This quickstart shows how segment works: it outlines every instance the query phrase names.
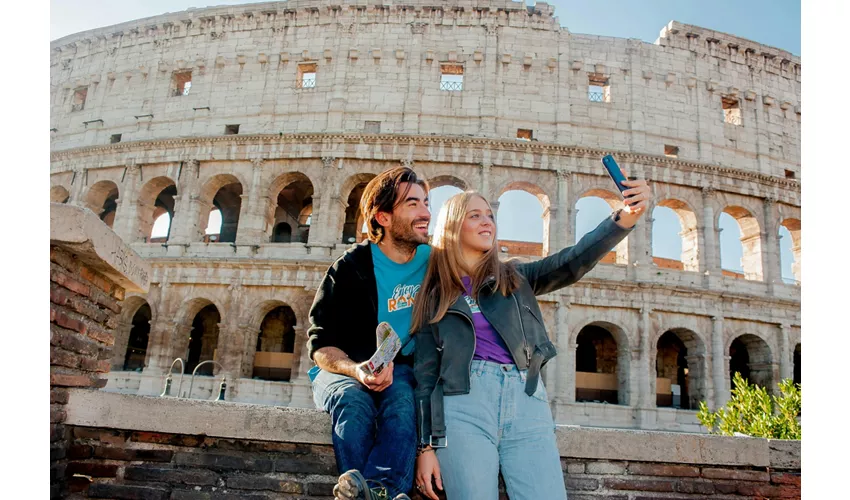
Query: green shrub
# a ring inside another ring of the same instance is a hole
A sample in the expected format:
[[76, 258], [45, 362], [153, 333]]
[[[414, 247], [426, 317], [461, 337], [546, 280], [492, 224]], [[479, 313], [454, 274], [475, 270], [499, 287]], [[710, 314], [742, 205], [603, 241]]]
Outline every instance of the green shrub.
[[801, 425], [799, 417], [801, 412], [801, 386], [790, 379], [783, 380], [779, 385], [780, 396], [770, 396], [765, 388], [750, 384], [737, 372], [733, 376], [734, 382], [730, 400], [725, 407], [711, 413], [706, 403], [701, 401], [697, 416], [701, 424], [713, 434], [731, 436], [737, 433], [764, 438], [801, 440]]

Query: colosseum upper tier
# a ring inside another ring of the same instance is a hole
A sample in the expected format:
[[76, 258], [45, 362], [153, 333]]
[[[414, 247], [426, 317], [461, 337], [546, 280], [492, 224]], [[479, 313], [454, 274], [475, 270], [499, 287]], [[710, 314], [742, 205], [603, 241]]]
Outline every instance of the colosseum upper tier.
[[[115, 340], [108, 390], [139, 394], [161, 394], [166, 373], [175, 368], [170, 394], [217, 398], [221, 376], [227, 377], [226, 401], [312, 407], [305, 342], [309, 308], [323, 271], [353, 242], [362, 238], [358, 204], [365, 183], [388, 166], [411, 165], [434, 186], [476, 189], [495, 201], [509, 190], [533, 193], [543, 206], [544, 242], [535, 246], [503, 242], [503, 251], [538, 258], [575, 243], [578, 200], [593, 195], [617, 207], [620, 199], [599, 160], [610, 152], [631, 175], [650, 180], [656, 206], [672, 208], [681, 222], [682, 258], [662, 261], [651, 253], [653, 220], [649, 217], [580, 283], [540, 298], [543, 320], [561, 353], [545, 367], [545, 380], [556, 420], [565, 424], [700, 431], [694, 410], [702, 400], [716, 407], [729, 399], [732, 371], [775, 390], [780, 379], [799, 378], [800, 326], [800, 59], [788, 52], [703, 28], [670, 21], [654, 43], [573, 33], [561, 26], [552, 6], [500, 0], [410, 0], [403, 2], [301, 0], [191, 9], [66, 36], [51, 43], [51, 201], [87, 206], [152, 264], [151, 292], [126, 298]], [[741, 233], [743, 273], [721, 268], [718, 221], [723, 212], [737, 220]], [[783, 227], [791, 233], [796, 282], [782, 281], [778, 231]], [[213, 211], [221, 214], [221, 228], [210, 232], [208, 222]], [[165, 217], [167, 232], [153, 235], [154, 222]]]

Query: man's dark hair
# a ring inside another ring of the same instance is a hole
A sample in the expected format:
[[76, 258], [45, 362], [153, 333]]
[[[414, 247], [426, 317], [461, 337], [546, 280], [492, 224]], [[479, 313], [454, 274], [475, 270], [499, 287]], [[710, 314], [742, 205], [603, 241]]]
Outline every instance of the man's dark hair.
[[[427, 195], [429, 188], [427, 181], [418, 177], [410, 167], [398, 166], [385, 171], [371, 180], [365, 188], [360, 202], [361, 214], [366, 222], [367, 234], [368, 239], [374, 243], [380, 243], [385, 235], [384, 228], [379, 224], [376, 217], [378, 212], [392, 213], [396, 206], [405, 200], [412, 185], [417, 184], [421, 186]], [[399, 189], [402, 183], [407, 183], [403, 192], [399, 193]]]

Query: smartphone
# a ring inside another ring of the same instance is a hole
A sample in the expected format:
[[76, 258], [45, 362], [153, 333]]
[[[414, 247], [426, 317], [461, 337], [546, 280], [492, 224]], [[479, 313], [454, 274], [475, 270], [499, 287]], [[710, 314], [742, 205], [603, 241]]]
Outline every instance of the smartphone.
[[621, 193], [622, 192], [629, 188], [622, 184], [623, 181], [627, 180], [619, 166], [611, 155], [607, 155], [602, 158], [602, 162], [607, 171]]
[[[629, 188], [621, 183], [626, 180], [627, 180], [619, 166], [611, 155], [607, 155], [602, 158], [603, 164], [610, 176], [621, 193]], [[627, 202], [630, 197], [624, 197]], [[631, 205], [631, 202], [626, 204]], [[629, 180], [634, 180], [633, 178]]]

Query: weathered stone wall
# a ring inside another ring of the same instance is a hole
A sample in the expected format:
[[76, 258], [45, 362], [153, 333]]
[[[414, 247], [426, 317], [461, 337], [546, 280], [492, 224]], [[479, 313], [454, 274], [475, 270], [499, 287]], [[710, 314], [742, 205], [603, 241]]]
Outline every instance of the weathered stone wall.
[[[60, 149], [109, 143], [112, 134], [122, 133], [122, 141], [224, 134], [225, 124], [240, 124], [239, 133], [364, 132], [366, 121], [378, 121], [381, 133], [517, 138], [517, 128], [531, 129], [538, 141], [662, 155], [666, 144], [678, 145], [680, 158], [783, 176], [785, 168], [798, 172], [801, 59], [785, 51], [721, 33], [675, 22], [665, 27], [655, 45], [637, 40], [574, 34], [561, 27], [552, 7], [542, 2], [528, 8], [524, 3], [499, 0], [483, 4], [464, 0], [441, 6], [415, 0], [403, 5], [331, 5], [309, 0], [212, 8], [175, 13], [71, 35], [52, 43], [51, 104], [54, 146]], [[463, 91], [440, 91], [440, 66], [443, 62], [464, 65]], [[721, 95], [741, 98], [744, 127], [728, 126], [722, 122]], [[589, 75], [608, 77], [611, 88], [610, 103], [588, 103]], [[187, 96], [172, 96], [174, 72], [192, 71], [192, 87]], [[298, 88], [299, 63], [317, 65], [316, 87]], [[72, 111], [74, 92], [87, 88], [86, 107], [80, 111]]]
[[[129, 294], [116, 329], [115, 367], [126, 348], [135, 312], [146, 303], [151, 307], [150, 334], [142, 373], [112, 370], [106, 390], [158, 395], [172, 360], [185, 357], [193, 321], [202, 308], [213, 305], [219, 314], [215, 354], [228, 378], [228, 400], [312, 407], [306, 372], [311, 365], [304, 351], [309, 308], [322, 272], [344, 250], [343, 229], [357, 201], [358, 186], [395, 164], [410, 164], [433, 185], [479, 190], [495, 203], [507, 190], [522, 189], [538, 197], [544, 209], [543, 244], [521, 250], [545, 255], [575, 243], [578, 199], [593, 195], [620, 204], [598, 160], [611, 152], [630, 174], [651, 180], [656, 206], [671, 207], [684, 227], [682, 266], [658, 265], [651, 255], [653, 223], [648, 217], [613, 254], [577, 285], [540, 298], [546, 325], [560, 351], [544, 374], [558, 422], [660, 429], [700, 431], [693, 412], [656, 407], [656, 360], [659, 337], [671, 329], [688, 338], [689, 391], [716, 407], [728, 399], [730, 342], [744, 335], [756, 336], [769, 356], [762, 372], [774, 383], [793, 374], [793, 350], [800, 341], [800, 289], [781, 280], [778, 230], [784, 225], [792, 234], [795, 278], [800, 279], [800, 182], [785, 175], [799, 173], [799, 58], [757, 43], [675, 22], [666, 27], [656, 44], [570, 33], [559, 25], [550, 6], [497, 1], [484, 5], [458, 0], [437, 8], [414, 0], [406, 6], [329, 6], [307, 1], [198, 9], [81, 33], [53, 42], [51, 68], [52, 97], [51, 199], [103, 212], [109, 202], [118, 206], [111, 218], [115, 232], [152, 265], [150, 293]], [[619, 406], [575, 402], [576, 335], [591, 322], [604, 326], [616, 339]], [[290, 306], [297, 320], [290, 382], [252, 380], [254, 352], [263, 318], [278, 306]], [[279, 193], [294, 185], [310, 193], [311, 222], [307, 242], [273, 243]], [[238, 225], [233, 243], [210, 243], [203, 233], [218, 190], [236, 184], [241, 188]], [[734, 277], [721, 267], [718, 221], [722, 211], [735, 217], [743, 231], [744, 273]], [[464, 64], [464, 89], [459, 92], [439, 91], [441, 62]], [[590, 102], [586, 91], [590, 73], [610, 77], [611, 102]], [[724, 123], [719, 99], [735, 94], [741, 99], [742, 126]], [[155, 214], [173, 211], [169, 238], [153, 243], [149, 235]], [[294, 83], [299, 62], [317, 64], [317, 87], [297, 89]], [[174, 71], [192, 69], [192, 88], [187, 96], [169, 94]], [[198, 376], [195, 396], [212, 397], [218, 381]], [[74, 90], [86, 87], [87, 103], [82, 111], [71, 111]], [[533, 129], [534, 141], [515, 140], [517, 127]], [[240, 123], [239, 135], [222, 135], [225, 124]], [[664, 144], [679, 145], [678, 158], [664, 156]], [[115, 133], [122, 133], [121, 143], [107, 144]], [[162, 201], [167, 189], [177, 194]]]
[[146, 276], [149, 271], [138, 256], [134, 256], [126, 245], [92, 214], [77, 207], [51, 204], [50, 299], [50, 427], [50, 471], [51, 499], [64, 494], [67, 461], [70, 432], [65, 424], [70, 388], [101, 388], [106, 386], [114, 337], [112, 331], [117, 325], [125, 290], [143, 292], [148, 285]]
[[[302, 411], [257, 406], [108, 394], [74, 393], [71, 402], [73, 444], [68, 451], [71, 490], [83, 498], [203, 500], [212, 499], [332, 498], [332, 488], [338, 474], [333, 457], [328, 416], [316, 410]], [[800, 443], [747, 438], [732, 438], [656, 432], [625, 431], [564, 427], [557, 431], [565, 482], [570, 500], [728, 499], [800, 499]], [[502, 484], [502, 498], [508, 499]]]

